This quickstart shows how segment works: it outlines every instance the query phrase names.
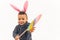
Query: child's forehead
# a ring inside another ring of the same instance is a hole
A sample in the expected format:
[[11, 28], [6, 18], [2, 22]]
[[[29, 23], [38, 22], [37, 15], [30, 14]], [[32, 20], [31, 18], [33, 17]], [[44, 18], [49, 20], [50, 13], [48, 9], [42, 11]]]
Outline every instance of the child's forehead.
[[27, 16], [24, 14], [18, 14], [18, 16]]
[[21, 14], [20, 16], [20, 14], [17, 16], [21, 18], [22, 16], [23, 18], [28, 17], [24, 14]]

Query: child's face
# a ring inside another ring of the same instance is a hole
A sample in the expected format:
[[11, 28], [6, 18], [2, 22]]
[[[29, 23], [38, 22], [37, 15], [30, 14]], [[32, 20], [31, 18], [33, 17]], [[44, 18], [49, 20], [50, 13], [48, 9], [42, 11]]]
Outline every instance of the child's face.
[[27, 21], [27, 16], [25, 14], [19, 15], [18, 13], [18, 23], [21, 25], [25, 24]]

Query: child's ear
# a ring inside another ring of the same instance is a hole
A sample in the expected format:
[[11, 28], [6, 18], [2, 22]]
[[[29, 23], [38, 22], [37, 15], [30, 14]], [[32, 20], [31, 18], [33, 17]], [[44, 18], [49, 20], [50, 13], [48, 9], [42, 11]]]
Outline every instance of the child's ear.
[[28, 22], [28, 17], [27, 20]]

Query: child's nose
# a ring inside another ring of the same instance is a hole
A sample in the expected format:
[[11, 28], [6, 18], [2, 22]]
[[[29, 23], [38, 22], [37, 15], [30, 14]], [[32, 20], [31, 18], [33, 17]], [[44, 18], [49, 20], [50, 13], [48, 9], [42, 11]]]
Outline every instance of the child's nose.
[[21, 23], [23, 20], [20, 20]]
[[22, 19], [19, 21], [24, 21]]

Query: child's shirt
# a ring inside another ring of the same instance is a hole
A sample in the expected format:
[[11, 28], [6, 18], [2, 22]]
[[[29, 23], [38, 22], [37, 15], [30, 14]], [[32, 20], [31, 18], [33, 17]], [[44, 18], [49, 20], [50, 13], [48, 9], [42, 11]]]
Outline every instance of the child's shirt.
[[[14, 39], [16, 35], [19, 34], [20, 35], [23, 31], [24, 33], [24, 29], [25, 31], [28, 27], [30, 23], [27, 22], [23, 25], [17, 25], [14, 30], [13, 33], [13, 35]], [[30, 31], [27, 31], [26, 33], [21, 36], [20, 40], [32, 40]]]

